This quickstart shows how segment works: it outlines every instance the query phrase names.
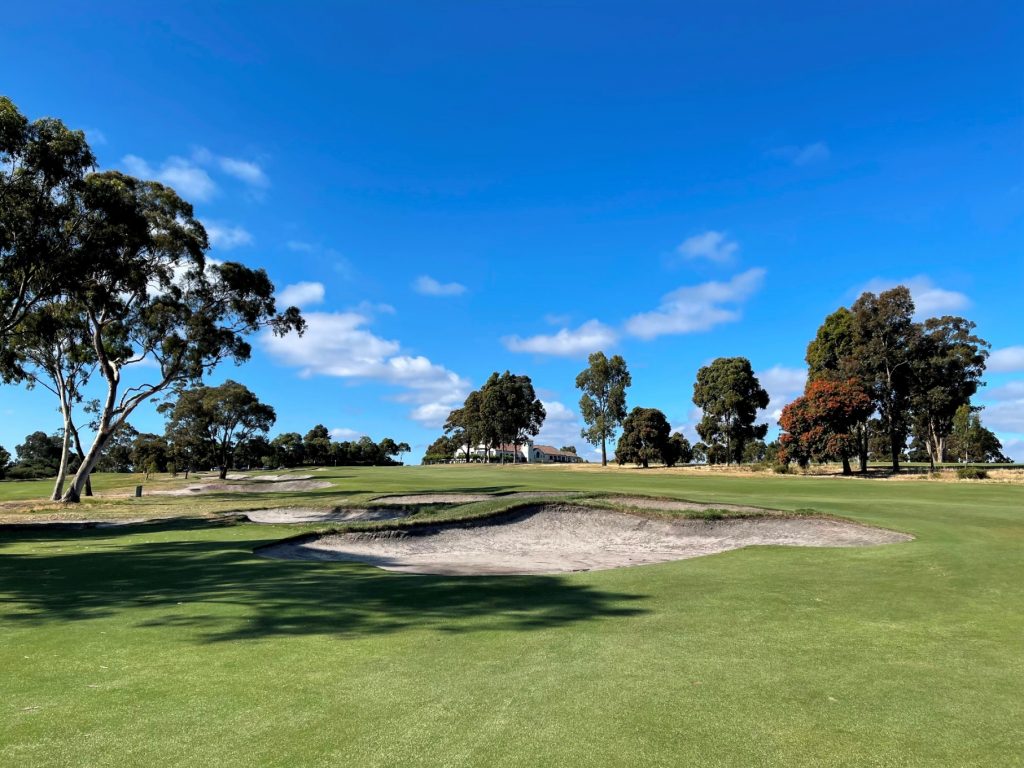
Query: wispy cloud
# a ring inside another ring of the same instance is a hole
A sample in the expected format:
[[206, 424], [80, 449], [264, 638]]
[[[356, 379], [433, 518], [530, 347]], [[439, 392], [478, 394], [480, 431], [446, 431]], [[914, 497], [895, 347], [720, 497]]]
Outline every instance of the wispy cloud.
[[574, 329], [563, 328], [554, 334], [542, 334], [524, 338], [515, 335], [504, 337], [503, 342], [510, 351], [569, 357], [580, 357], [614, 344], [617, 339], [617, 333], [611, 328], [596, 320], [591, 320]]
[[269, 186], [269, 180], [262, 168], [255, 162], [229, 157], [218, 157], [217, 163], [221, 170], [226, 174], [254, 187], [265, 188]]
[[805, 368], [796, 368], [779, 365], [775, 365], [770, 368], [756, 372], [756, 376], [764, 389], [768, 392], [770, 399], [767, 411], [771, 418], [777, 421], [781, 414], [782, 408], [802, 393], [806, 384], [807, 372]]
[[857, 295], [865, 291], [878, 293], [903, 284], [910, 290], [915, 306], [915, 317], [922, 318], [963, 310], [970, 306], [970, 299], [963, 293], [938, 287], [928, 276], [919, 275], [899, 280], [894, 280], [883, 278], [874, 278], [857, 291]]
[[664, 296], [657, 310], [635, 315], [625, 322], [625, 330], [631, 335], [644, 339], [652, 339], [658, 336], [672, 334], [684, 334], [705, 331], [721, 324], [738, 320], [741, 316], [740, 305], [758, 291], [763, 284], [766, 271], [762, 268], [753, 268], [737, 275], [727, 282], [712, 281], [693, 286], [684, 286]]
[[174, 189], [177, 193], [186, 199], [204, 202], [212, 198], [217, 190], [217, 186], [211, 177], [203, 168], [184, 158], [176, 156], [169, 157], [159, 168], [155, 168], [142, 158], [131, 154], [122, 157], [122, 164], [129, 174], [144, 179], [155, 180]]
[[233, 226], [212, 222], [204, 221], [203, 225], [206, 230], [211, 246], [218, 249], [228, 250], [252, 244], [253, 238], [250, 232], [240, 226]]
[[1003, 373], [1024, 371], [1024, 345], [1011, 346], [993, 350], [987, 361], [987, 370], [996, 373]]
[[364, 436], [365, 433], [351, 428], [337, 427], [330, 429], [330, 435], [337, 440], [354, 440]]
[[429, 296], [442, 297], [456, 296], [465, 293], [466, 287], [458, 282], [442, 283], [426, 274], [417, 278], [413, 283], [413, 289], [418, 293]]
[[802, 145], [791, 145], [779, 147], [770, 150], [769, 154], [786, 160], [797, 166], [804, 166], [828, 160], [831, 155], [828, 145], [822, 141]]
[[703, 259], [718, 263], [727, 263], [731, 261], [739, 248], [738, 243], [730, 238], [724, 233], [719, 231], [710, 230], [703, 233], [689, 237], [678, 246], [676, 250], [679, 255], [688, 260]]
[[287, 240], [286, 246], [290, 251], [302, 253], [311, 253], [317, 250], [318, 246], [309, 242], [297, 240]]
[[268, 332], [259, 337], [263, 347], [279, 364], [298, 368], [300, 377], [329, 376], [360, 382], [372, 382], [390, 386], [400, 390], [394, 399], [415, 405], [409, 416], [425, 426], [438, 427], [443, 423], [449, 411], [463, 401], [469, 389], [469, 382], [455, 373], [423, 356], [406, 354], [398, 341], [381, 338], [366, 328], [371, 318], [356, 312], [327, 313], [311, 312], [303, 314], [308, 327], [302, 337], [291, 334], [281, 339]]
[[284, 306], [296, 306], [302, 308], [323, 303], [325, 296], [325, 286], [319, 282], [299, 282], [285, 286], [278, 294], [277, 301]]

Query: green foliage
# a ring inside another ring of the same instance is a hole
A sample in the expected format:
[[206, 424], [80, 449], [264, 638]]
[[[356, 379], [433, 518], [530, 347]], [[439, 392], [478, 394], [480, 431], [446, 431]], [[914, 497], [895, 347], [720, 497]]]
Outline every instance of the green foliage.
[[805, 394], [783, 408], [779, 421], [782, 432], [780, 436], [781, 456], [786, 462], [795, 461], [803, 468], [811, 461], [827, 461], [837, 459], [842, 460], [844, 474], [851, 474], [849, 459], [858, 449], [859, 437], [855, 428], [867, 420], [873, 408], [870, 398], [851, 380], [834, 380], [820, 378], [807, 381]]
[[694, 451], [687, 438], [679, 432], [675, 432], [670, 435], [668, 449], [666, 453], [666, 465], [671, 467], [677, 464], [688, 464], [692, 462], [694, 458]]
[[160, 411], [170, 414], [166, 429], [169, 441], [185, 448], [178, 454], [195, 456], [196, 451], [214, 455], [219, 465], [221, 479], [224, 479], [237, 445], [258, 433], [266, 433], [276, 420], [275, 409], [261, 402], [251, 390], [236, 381], [228, 380], [217, 387], [201, 386], [180, 392], [176, 401], [161, 406]]
[[977, 480], [983, 480], [988, 478], [988, 472], [982, 469], [974, 467], [962, 467], [957, 469], [957, 475], [960, 479]]
[[422, 460], [423, 464], [445, 463], [454, 459], [456, 451], [460, 445], [457, 439], [448, 435], [441, 435], [428, 447]]
[[710, 463], [741, 461], [745, 445], [751, 440], [764, 438], [768, 424], [755, 424], [758, 410], [766, 408], [770, 399], [754, 374], [749, 360], [743, 357], [717, 358], [711, 364], [700, 369], [694, 387], [693, 402], [703, 410], [703, 416], [697, 427], [697, 432], [707, 446], [707, 458]]
[[672, 466], [676, 460], [675, 452], [679, 447], [678, 443], [673, 445], [670, 440], [670, 426], [664, 414], [659, 409], [635, 407], [624, 420], [623, 431], [615, 450], [616, 460], [620, 465], [629, 462], [648, 469], [650, 462], [657, 462]]
[[581, 436], [595, 447], [600, 446], [602, 455], [602, 465], [607, 465], [607, 441], [613, 438], [616, 431], [626, 417], [626, 389], [633, 383], [624, 359], [617, 354], [608, 359], [603, 352], [595, 352], [588, 357], [588, 368], [578, 374], [575, 386], [584, 393], [579, 402], [581, 415], [586, 426], [581, 432]]
[[11, 462], [11, 454], [2, 446], [0, 446], [0, 480], [5, 478], [7, 469]]

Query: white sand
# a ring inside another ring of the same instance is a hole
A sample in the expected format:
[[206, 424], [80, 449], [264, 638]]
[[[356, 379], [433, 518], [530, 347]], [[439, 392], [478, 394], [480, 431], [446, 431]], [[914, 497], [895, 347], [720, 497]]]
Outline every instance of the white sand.
[[286, 559], [362, 561], [387, 570], [413, 573], [452, 575], [501, 574], [544, 574], [616, 568], [696, 557], [756, 545], [839, 547], [868, 546], [912, 540], [908, 535], [847, 522], [822, 519], [769, 517], [713, 521], [693, 520], [662, 521], [611, 511], [564, 506], [540, 506], [479, 524], [439, 526], [424, 530], [353, 533], [326, 536], [304, 542], [283, 543], [258, 550], [262, 556]]

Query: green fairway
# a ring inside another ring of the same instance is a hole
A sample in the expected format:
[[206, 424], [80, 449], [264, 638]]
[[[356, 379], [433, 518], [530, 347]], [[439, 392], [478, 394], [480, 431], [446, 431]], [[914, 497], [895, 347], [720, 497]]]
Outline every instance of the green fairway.
[[[208, 512], [257, 507], [362, 503], [378, 494], [403, 492], [557, 490], [646, 494], [792, 510], [810, 509], [912, 533], [910, 543], [857, 549], [755, 548], [664, 564], [561, 576], [455, 577], [401, 575], [358, 564], [273, 561], [253, 556], [254, 547], [309, 529], [196, 520], [83, 531], [0, 531], [0, 766], [1019, 766], [1024, 757], [1024, 485], [876, 480], [620, 470], [442, 466], [327, 470], [315, 474], [337, 486], [304, 493], [98, 500], [83, 504], [79, 517]], [[27, 498], [30, 484], [3, 483], [0, 499]], [[99, 476], [96, 489], [130, 487], [130, 480]]]

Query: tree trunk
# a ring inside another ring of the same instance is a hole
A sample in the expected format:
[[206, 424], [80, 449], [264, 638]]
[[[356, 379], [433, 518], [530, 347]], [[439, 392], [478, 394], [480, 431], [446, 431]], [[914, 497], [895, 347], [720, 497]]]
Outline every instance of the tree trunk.
[[68, 426], [68, 420], [65, 415], [61, 456], [54, 488], [51, 498], [52, 501], [59, 501], [63, 494], [63, 490], [66, 479], [69, 460], [71, 435]]
[[842, 473], [844, 476], [853, 474], [852, 473], [849, 457], [845, 454], [843, 454], [842, 459]]
[[[81, 466], [84, 462], [85, 458], [85, 454], [83, 449], [78, 431], [73, 422], [69, 420], [68, 427], [70, 429], [74, 442], [76, 454], [79, 460]], [[91, 483], [91, 475], [87, 476], [84, 488], [84, 495], [92, 498], [93, 494]]]
[[102, 426], [78, 470], [71, 484], [61, 500], [67, 503], [76, 503], [80, 501], [82, 491], [101, 455], [103, 450], [114, 431], [108, 426]]
[[869, 430], [866, 422], [858, 425], [858, 450], [859, 470], [861, 474], [866, 474], [868, 470], [868, 454]]
[[898, 444], [895, 425], [890, 419], [890, 443], [892, 467], [892, 472], [897, 474], [900, 470], [899, 458], [900, 452], [900, 447]]
[[602, 438], [601, 448], [602, 468], [607, 466], [606, 439], [605, 438]]
[[226, 465], [222, 464], [219, 468], [219, 474], [218, 476], [220, 480], [226, 480], [227, 470]]

